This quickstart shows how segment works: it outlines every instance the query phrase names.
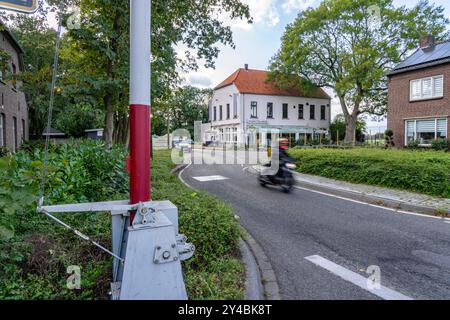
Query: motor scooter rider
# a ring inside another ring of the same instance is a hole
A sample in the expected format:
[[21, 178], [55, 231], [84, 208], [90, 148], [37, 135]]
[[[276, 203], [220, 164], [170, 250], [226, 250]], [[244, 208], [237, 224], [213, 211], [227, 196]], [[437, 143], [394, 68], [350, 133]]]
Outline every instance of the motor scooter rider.
[[283, 169], [286, 165], [288, 163], [293, 163], [294, 159], [289, 156], [287, 152], [289, 148], [289, 140], [285, 138], [281, 138], [280, 140], [279, 138], [279, 166], [277, 174], [275, 176], [278, 178], [283, 178]]

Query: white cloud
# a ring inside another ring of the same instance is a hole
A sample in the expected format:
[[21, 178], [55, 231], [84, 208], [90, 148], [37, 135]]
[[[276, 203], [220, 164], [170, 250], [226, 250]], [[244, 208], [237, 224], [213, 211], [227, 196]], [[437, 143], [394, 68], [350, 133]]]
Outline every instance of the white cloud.
[[[242, 2], [248, 5], [250, 10], [250, 14], [253, 19], [253, 24], [263, 24], [271, 27], [277, 25], [280, 21], [280, 17], [278, 11], [276, 7], [276, 0], [242, 0]], [[252, 24], [248, 24], [246, 20], [237, 20], [225, 19], [228, 24], [234, 29], [238, 29], [246, 31], [252, 30], [253, 26]]]
[[300, 11], [310, 8], [308, 7], [313, 7], [317, 1], [315, 0], [286, 0], [282, 5], [283, 10], [288, 14], [292, 13], [294, 11]]
[[212, 86], [212, 81], [210, 77], [202, 73], [201, 74], [197, 73], [189, 76], [188, 79], [187, 83], [190, 85], [201, 88], [208, 88]]

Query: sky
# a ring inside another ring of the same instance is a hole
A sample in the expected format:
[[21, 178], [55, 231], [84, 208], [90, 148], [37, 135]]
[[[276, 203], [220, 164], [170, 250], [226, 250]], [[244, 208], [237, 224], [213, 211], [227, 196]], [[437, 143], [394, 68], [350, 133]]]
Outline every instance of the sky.
[[[268, 68], [269, 62], [279, 49], [281, 45], [281, 38], [287, 25], [293, 22], [300, 11], [310, 7], [317, 7], [321, 0], [242, 0], [249, 5], [251, 13], [254, 19], [254, 23], [250, 25], [241, 21], [228, 22], [232, 28], [234, 39], [236, 46], [234, 50], [229, 47], [220, 47], [221, 51], [216, 61], [216, 69], [210, 69], [200, 68], [199, 72], [191, 73], [185, 77], [185, 83], [199, 87], [207, 87], [212, 88], [221, 82], [230, 75], [237, 69], [249, 63], [249, 68], [264, 70]], [[386, 121], [373, 121], [369, 116], [366, 120], [369, 130], [378, 131], [383, 131], [386, 127]], [[445, 8], [445, 14], [450, 18], [450, 1], [446, 0], [429, 1]], [[393, 0], [396, 7], [404, 5], [408, 7], [414, 6], [419, 1], [403, 0]], [[332, 114], [334, 116], [342, 112], [339, 102], [334, 98], [332, 102]], [[329, 95], [334, 97], [334, 93], [330, 90]], [[184, 48], [180, 47], [178, 51], [182, 52]]]

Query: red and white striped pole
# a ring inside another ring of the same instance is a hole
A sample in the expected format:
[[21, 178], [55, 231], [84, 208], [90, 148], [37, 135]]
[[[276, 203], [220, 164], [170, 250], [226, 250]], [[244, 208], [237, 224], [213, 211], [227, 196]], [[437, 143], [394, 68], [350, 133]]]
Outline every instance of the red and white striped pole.
[[[151, 200], [150, 189], [151, 185], [150, 158], [150, 139], [151, 69], [151, 0], [130, 0], [130, 160], [130, 189], [131, 205]], [[130, 219], [133, 220], [134, 214]]]

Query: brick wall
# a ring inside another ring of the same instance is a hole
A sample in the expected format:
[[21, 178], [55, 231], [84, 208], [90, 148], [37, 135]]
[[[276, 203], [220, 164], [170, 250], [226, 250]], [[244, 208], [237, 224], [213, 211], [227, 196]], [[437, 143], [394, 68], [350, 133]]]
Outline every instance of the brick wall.
[[[390, 77], [388, 85], [388, 110], [387, 122], [388, 129], [394, 130], [394, 138], [396, 146], [401, 147], [405, 146], [405, 120], [413, 118], [442, 117], [447, 117], [447, 135], [450, 134], [450, 63], [446, 64], [419, 70], [393, 75]], [[420, 101], [410, 101], [410, 81], [412, 80], [444, 74], [444, 94], [443, 98]]]
[[[29, 137], [28, 126], [28, 109], [24, 93], [20, 91], [22, 83], [18, 80], [15, 89], [11, 81], [6, 82], [6, 81], [0, 81], [0, 114], [3, 114], [5, 119], [6, 147], [11, 150], [14, 150], [14, 144], [13, 119], [16, 118], [17, 124], [17, 141], [19, 147], [23, 140], [27, 141]], [[17, 72], [20, 72], [20, 63], [17, 49], [12, 44], [9, 38], [2, 33], [0, 33], [0, 48], [8, 52], [11, 56], [11, 62], [16, 66]], [[25, 130], [25, 136], [23, 133]]]

